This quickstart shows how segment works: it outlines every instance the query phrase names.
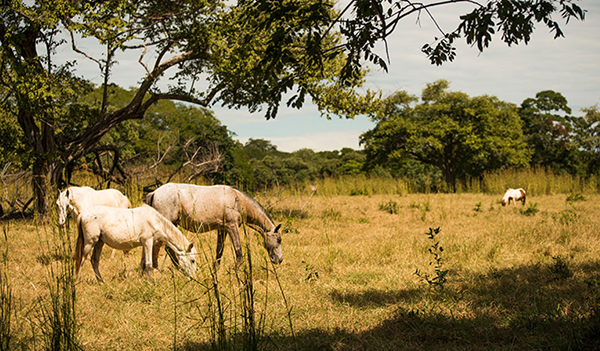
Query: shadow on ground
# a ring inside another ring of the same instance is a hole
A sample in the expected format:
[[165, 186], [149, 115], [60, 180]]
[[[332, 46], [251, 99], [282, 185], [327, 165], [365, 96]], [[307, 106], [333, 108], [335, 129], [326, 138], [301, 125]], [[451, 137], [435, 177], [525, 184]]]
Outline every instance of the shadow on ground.
[[[406, 300], [412, 302], [428, 298], [428, 306], [438, 306], [427, 310], [415, 308], [409, 310], [399, 307], [392, 317], [370, 330], [354, 333], [343, 330], [310, 330], [299, 333], [293, 337], [282, 337], [276, 334], [267, 335], [258, 349], [273, 350], [589, 350], [600, 350], [600, 262], [574, 267], [555, 263], [546, 265], [536, 264], [501, 270], [496, 270], [483, 275], [461, 274], [463, 281], [449, 284], [441, 291], [434, 291], [425, 286], [421, 290], [401, 291], [383, 291], [371, 290], [348, 293], [332, 292], [329, 298], [347, 304], [352, 308], [370, 308], [382, 305], [394, 305]], [[458, 317], [444, 306], [454, 305], [448, 302], [459, 302], [469, 309], [465, 317]], [[206, 350], [215, 349], [211, 345], [190, 343], [181, 345], [183, 350]]]

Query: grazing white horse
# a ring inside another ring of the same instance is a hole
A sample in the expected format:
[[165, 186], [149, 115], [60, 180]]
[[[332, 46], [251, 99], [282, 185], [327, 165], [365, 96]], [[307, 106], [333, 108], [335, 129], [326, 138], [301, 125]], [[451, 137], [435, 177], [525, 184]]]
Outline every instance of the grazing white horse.
[[61, 227], [65, 226], [67, 216], [70, 210], [74, 212], [76, 219], [79, 214], [88, 209], [95, 206], [107, 206], [121, 208], [131, 208], [131, 204], [127, 197], [119, 191], [115, 189], [98, 190], [85, 186], [83, 187], [69, 187], [60, 193], [56, 202], [59, 216], [58, 223]]
[[502, 205], [503, 206], [510, 205], [511, 199], [516, 206], [516, 201], [522, 201], [522, 204], [525, 205], [526, 199], [526, 193], [524, 189], [520, 188], [518, 189], [508, 189], [503, 197], [501, 201]]
[[[283, 258], [281, 243], [280, 225], [276, 226], [269, 215], [260, 204], [247, 194], [229, 186], [220, 185], [210, 186], [200, 186], [188, 184], [168, 183], [158, 188], [147, 196], [146, 202], [155, 208], [164, 216], [175, 224], [179, 224], [187, 230], [197, 233], [202, 233], [214, 230], [218, 231], [216, 254], [216, 263], [220, 262], [223, 251], [225, 238], [228, 233], [235, 251], [238, 264], [242, 261], [242, 253], [239, 232], [239, 228], [242, 224], [246, 224], [253, 229], [263, 233], [265, 241], [265, 247], [269, 253], [272, 262], [278, 264], [282, 262]], [[158, 252], [154, 252], [155, 258]]]
[[104, 244], [118, 250], [129, 250], [134, 247], [143, 246], [142, 257], [140, 265], [149, 280], [152, 269], [157, 267], [157, 262], [152, 260], [152, 248], [158, 242], [164, 243], [169, 256], [176, 267], [189, 277], [194, 278], [197, 267], [196, 259], [197, 253], [192, 243], [187, 240], [180, 230], [153, 208], [146, 205], [132, 209], [126, 209], [103, 206], [97, 206], [82, 212], [78, 218], [78, 236], [75, 253], [75, 261], [76, 279], [80, 280], [80, 269], [88, 254], [93, 248], [91, 263], [98, 281], [103, 282], [99, 269], [99, 262]]

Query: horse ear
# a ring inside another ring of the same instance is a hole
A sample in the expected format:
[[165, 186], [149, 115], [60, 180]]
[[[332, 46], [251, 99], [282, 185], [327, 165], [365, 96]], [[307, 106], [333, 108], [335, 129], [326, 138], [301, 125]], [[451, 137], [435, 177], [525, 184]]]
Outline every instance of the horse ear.
[[193, 247], [193, 242], [191, 242], [186, 251], [187, 252], [191, 252], [191, 251]]
[[70, 192], [68, 188], [66, 191], [66, 197], [69, 198], [70, 198]]
[[281, 226], [281, 224], [280, 224], [278, 225], [277, 225], [274, 231], [274, 232], [278, 232]]

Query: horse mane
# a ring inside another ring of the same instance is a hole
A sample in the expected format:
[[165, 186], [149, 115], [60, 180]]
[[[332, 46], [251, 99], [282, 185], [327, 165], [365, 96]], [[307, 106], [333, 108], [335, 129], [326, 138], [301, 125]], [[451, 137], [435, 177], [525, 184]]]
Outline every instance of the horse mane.
[[154, 198], [154, 192], [155, 191], [151, 192], [146, 195], [145, 202], [147, 204], [150, 206], [152, 206]]
[[260, 227], [264, 228], [265, 224], [262, 217], [260, 216], [264, 216], [274, 226], [274, 222], [269, 214], [262, 205], [247, 193], [236, 188], [232, 187], [238, 194], [242, 195], [244, 201], [243, 205], [244, 207], [243, 209], [248, 221], [253, 224], [259, 225]]
[[[174, 233], [174, 238], [178, 245], [182, 246], [183, 250], [178, 248], [176, 249], [184, 251], [186, 247], [186, 243], [187, 239], [179, 229], [170, 221], [160, 214], [157, 210], [152, 207], [148, 205], [144, 204], [144, 206], [150, 208], [159, 215], [157, 217], [165, 229], [168, 228], [170, 232]], [[168, 243], [166, 243], [168, 247]]]

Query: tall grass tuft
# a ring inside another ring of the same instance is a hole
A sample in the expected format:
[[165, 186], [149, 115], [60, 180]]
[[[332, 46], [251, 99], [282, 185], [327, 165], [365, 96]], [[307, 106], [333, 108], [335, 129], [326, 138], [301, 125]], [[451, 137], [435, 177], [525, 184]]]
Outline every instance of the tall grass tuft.
[[[267, 349], [267, 343], [274, 341], [267, 337], [273, 326], [278, 323], [277, 318], [272, 318], [273, 311], [270, 302], [277, 293], [273, 294], [268, 288], [274, 285], [278, 286], [286, 313], [287, 321], [293, 336], [291, 312], [276, 270], [262, 245], [257, 245], [255, 235], [247, 232], [247, 228], [243, 226], [240, 231], [240, 237], [244, 251], [244, 259], [233, 267], [219, 266], [211, 255], [214, 249], [205, 247], [201, 249], [205, 262], [206, 276], [197, 281], [204, 290], [202, 299], [207, 300], [203, 305], [204, 314], [200, 316], [208, 331], [208, 340], [211, 350], [244, 350], [255, 351]], [[278, 326], [278, 333], [282, 328]], [[259, 251], [265, 255], [257, 254]]]
[[[524, 188], [530, 196], [577, 193], [590, 194], [600, 192], [600, 177], [585, 177], [555, 172], [542, 167], [531, 167], [519, 169], [504, 169], [484, 173], [481, 177], [470, 178], [463, 182], [459, 182], [456, 187], [458, 193], [471, 193], [502, 194], [509, 188]], [[338, 177], [321, 178], [313, 182], [319, 190], [319, 196], [368, 196], [384, 194], [403, 196], [410, 193], [430, 193], [432, 190], [431, 186], [424, 186], [408, 178], [396, 178], [389, 176], [346, 175]], [[447, 192], [447, 187], [443, 184], [439, 184], [434, 188], [439, 192]], [[306, 188], [308, 183], [299, 185], [299, 188]]]
[[3, 226], [4, 243], [2, 252], [0, 254], [2, 255], [0, 265], [0, 351], [6, 351], [11, 349], [11, 340], [12, 336], [11, 323], [13, 301], [12, 296], [12, 289], [9, 282], [8, 269], [8, 226]]
[[53, 241], [47, 244], [48, 250], [53, 251], [49, 254], [55, 261], [49, 263], [47, 280], [48, 296], [39, 296], [38, 300], [39, 308], [38, 320], [42, 335], [45, 349], [67, 351], [80, 350], [78, 339], [79, 326], [77, 322], [76, 303], [76, 294], [73, 256], [69, 234], [65, 229], [53, 227], [49, 238]]
[[319, 190], [319, 195], [325, 196], [348, 195], [358, 196], [384, 194], [405, 195], [411, 191], [411, 184], [404, 179], [388, 177], [374, 177], [363, 175], [347, 175], [341, 177], [323, 178], [316, 181], [316, 186]]
[[542, 195], [548, 195], [566, 193], [598, 193], [600, 190], [600, 183], [597, 178], [593, 177], [586, 178], [574, 175], [557, 173], [542, 167], [533, 167], [521, 169], [505, 169], [491, 172], [487, 172], [483, 175], [481, 184], [479, 186], [483, 193], [494, 194], [500, 194], [509, 188], [524, 188], [528, 194], [533, 196]]

